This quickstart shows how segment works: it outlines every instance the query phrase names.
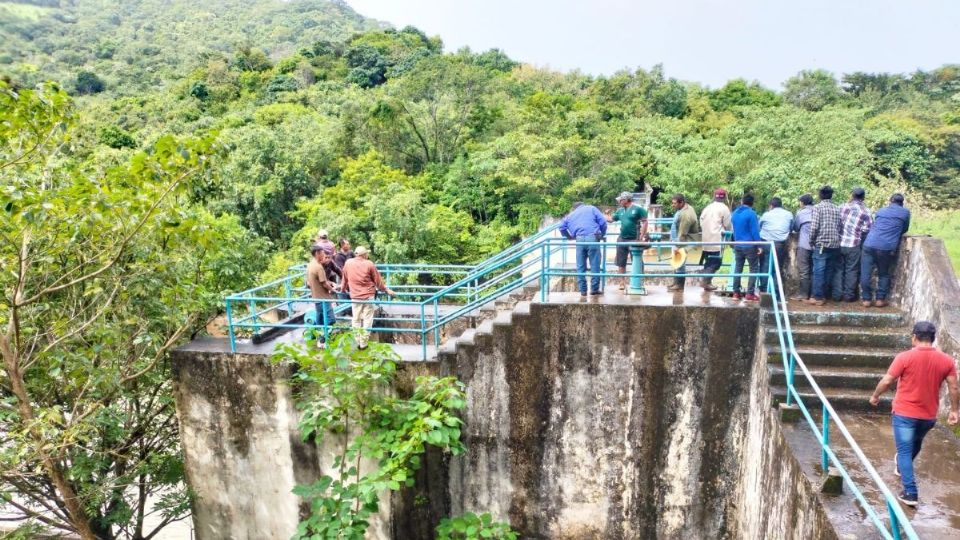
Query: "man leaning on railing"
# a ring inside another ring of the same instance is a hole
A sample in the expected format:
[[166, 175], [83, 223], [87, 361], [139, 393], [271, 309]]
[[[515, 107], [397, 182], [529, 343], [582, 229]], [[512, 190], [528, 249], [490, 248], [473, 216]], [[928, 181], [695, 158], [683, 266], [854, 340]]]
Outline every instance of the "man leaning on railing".
[[357, 335], [356, 339], [359, 349], [366, 348], [369, 337], [368, 330], [373, 327], [375, 304], [366, 302], [373, 301], [378, 290], [392, 297], [397, 294], [387, 286], [380, 275], [373, 262], [368, 259], [369, 250], [363, 246], [358, 246], [354, 253], [354, 258], [348, 260], [344, 263], [342, 290], [349, 293], [351, 301], [364, 301], [353, 305], [352, 327], [365, 330]]
[[596, 207], [579, 202], [575, 202], [572, 206], [571, 212], [563, 218], [559, 227], [559, 232], [563, 237], [577, 241], [576, 252], [577, 280], [580, 296], [587, 296], [587, 284], [586, 275], [587, 271], [598, 274], [590, 277], [590, 295], [603, 295], [600, 285], [600, 248], [598, 244], [605, 236], [607, 229], [607, 220]]

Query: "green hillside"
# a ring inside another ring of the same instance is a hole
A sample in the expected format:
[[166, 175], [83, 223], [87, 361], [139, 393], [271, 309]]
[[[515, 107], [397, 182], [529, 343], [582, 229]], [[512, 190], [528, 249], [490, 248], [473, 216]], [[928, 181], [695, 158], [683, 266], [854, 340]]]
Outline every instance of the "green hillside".
[[16, 0], [0, 2], [0, 24], [4, 38], [0, 43], [0, 70], [27, 84], [50, 79], [73, 85], [80, 71], [89, 71], [102, 80], [106, 89], [114, 93], [127, 95], [168, 84], [199, 64], [206, 54], [228, 53], [239, 47], [262, 49], [270, 58], [279, 59], [319, 40], [340, 41], [356, 32], [380, 27], [379, 23], [359, 15], [343, 2], [322, 0], [211, 0], [202, 2], [178, 0]]

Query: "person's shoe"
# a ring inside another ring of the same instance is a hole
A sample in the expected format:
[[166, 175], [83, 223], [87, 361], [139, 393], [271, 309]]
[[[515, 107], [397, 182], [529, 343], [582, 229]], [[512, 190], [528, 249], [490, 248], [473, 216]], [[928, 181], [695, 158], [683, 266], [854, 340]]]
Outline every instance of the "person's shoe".
[[709, 283], [705, 283], [702, 288], [706, 291], [714, 291], [718, 289], [718, 287], [714, 285]]
[[755, 294], [748, 294], [744, 296], [744, 300], [749, 301], [758, 301], [761, 299]]
[[902, 503], [911, 507], [916, 507], [918, 504], [918, 495], [908, 495], [905, 491], [901, 491], [897, 496], [897, 497]]
[[815, 306], [822, 306], [826, 304], [825, 300], [821, 299], [809, 298], [811, 299], [806, 300], [805, 303]]
[[602, 295], [604, 294], [602, 290], [595, 290], [591, 292], [590, 295]]
[[744, 297], [738, 292], [736, 292], [732, 294], [732, 299], [735, 300], [740, 300]]
[[899, 469], [898, 461], [897, 459], [897, 455], [895, 455], [894, 458], [894, 466], [895, 464], [894, 472], [895, 476], [900, 477], [901, 475]]
[[799, 296], [794, 296], [790, 298], [791, 301], [795, 301], [804, 302], [807, 300], [807, 297]]
[[626, 285], [625, 283], [621, 283], [619, 286], [619, 290], [623, 291], [626, 290]]
[[683, 291], [684, 287], [679, 285], [674, 284], [667, 287], [667, 291], [670, 292], [678, 292]]
[[876, 300], [874, 304], [875, 307], [881, 308], [889, 306], [889, 302], [885, 300]]
[[863, 301], [861, 303], [863, 307], [871, 307], [873, 306], [873, 302], [869, 301]]
[[580, 295], [581, 297], [585, 297], [587, 296], [587, 292], [581, 292]]

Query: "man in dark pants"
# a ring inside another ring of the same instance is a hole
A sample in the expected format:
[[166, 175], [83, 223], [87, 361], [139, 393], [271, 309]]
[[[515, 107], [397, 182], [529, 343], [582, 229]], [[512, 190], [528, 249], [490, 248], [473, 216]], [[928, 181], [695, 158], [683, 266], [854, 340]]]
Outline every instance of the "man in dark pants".
[[948, 424], [956, 425], [960, 419], [960, 392], [958, 384], [956, 363], [953, 358], [933, 347], [937, 328], [932, 323], [920, 320], [914, 326], [911, 338], [913, 348], [897, 355], [887, 372], [878, 384], [870, 400], [871, 405], [877, 406], [881, 395], [897, 380], [897, 387], [893, 405], [893, 433], [896, 446], [895, 471], [901, 478], [903, 488], [897, 499], [910, 506], [918, 506], [918, 492], [915, 480], [913, 462], [921, 450], [922, 441], [929, 430], [935, 426], [938, 414], [941, 384], [946, 380], [950, 401]]
[[[884, 307], [888, 305], [887, 298], [890, 290], [891, 270], [894, 264], [901, 237], [908, 231], [910, 223], [910, 212], [903, 207], [904, 196], [900, 193], [892, 195], [889, 205], [879, 210], [875, 216], [873, 225], [864, 242], [861, 263], [860, 280], [862, 305], [866, 306]], [[876, 301], [873, 303], [872, 274], [875, 267], [877, 271], [877, 280]]]
[[[746, 295], [741, 295], [741, 274], [744, 268], [744, 262], [749, 263], [749, 271], [753, 274], [759, 273], [759, 246], [755, 244], [734, 244], [735, 267], [734, 290], [733, 299], [738, 300], [742, 298], [748, 301], [760, 301], [756, 293], [756, 277], [751, 275], [748, 279]], [[733, 241], [738, 242], [760, 242], [759, 223], [756, 213], [753, 209], [754, 196], [747, 194], [742, 197], [742, 204], [732, 213]]]
[[791, 299], [805, 301], [810, 297], [811, 287], [812, 255], [812, 249], [810, 244], [809, 233], [812, 216], [813, 200], [812, 195], [805, 194], [799, 197], [800, 208], [796, 214], [793, 226], [793, 230], [798, 233], [798, 239], [796, 255], [797, 266], [799, 277], [799, 286], [797, 295]]
[[[772, 197], [769, 202], [769, 209], [759, 219], [760, 239], [773, 243], [781, 277], [785, 280], [787, 264], [787, 245], [793, 222], [793, 214], [782, 207], [782, 200], [778, 197]], [[762, 246], [760, 250], [760, 256], [759, 263], [764, 272], [772, 270], [770, 247]], [[766, 292], [767, 286], [767, 277], [761, 277], [759, 281], [761, 292]], [[776, 287], [775, 278], [773, 282]]]
[[[577, 241], [576, 252], [577, 282], [581, 296], [587, 296], [587, 272], [600, 273], [600, 246], [592, 243], [600, 242], [604, 238], [607, 228], [607, 220], [596, 207], [578, 202], [574, 202], [571, 211], [561, 222], [559, 229], [560, 234], [569, 239], [573, 239]], [[600, 275], [591, 276], [590, 283], [590, 295], [603, 295], [600, 285]]]
[[[607, 221], [619, 221], [621, 226], [615, 258], [615, 263], [620, 274], [626, 273], [627, 260], [631, 248], [630, 244], [647, 237], [647, 211], [638, 205], [633, 204], [633, 195], [629, 192], [622, 192], [616, 199], [620, 207], [612, 216], [607, 217]], [[621, 277], [620, 290], [626, 290], [626, 279]], [[639, 258], [640, 272], [643, 273], [642, 250]]]
[[856, 302], [860, 280], [861, 255], [862, 243], [873, 222], [870, 212], [864, 204], [865, 190], [859, 187], [853, 189], [850, 200], [841, 207], [841, 232], [840, 247], [837, 259], [837, 266], [832, 282], [832, 296], [835, 301]]
[[724, 232], [732, 230], [731, 212], [726, 203], [727, 191], [722, 188], [717, 188], [714, 192], [714, 200], [703, 209], [700, 216], [700, 225], [702, 233], [703, 251], [700, 262], [702, 266], [702, 273], [708, 275], [702, 279], [703, 290], [712, 291], [717, 289], [709, 276], [716, 273], [722, 267], [723, 251], [723, 246], [718, 243], [724, 241]]
[[807, 303], [819, 306], [824, 305], [827, 287], [832, 281], [836, 256], [839, 249], [841, 229], [840, 224], [840, 209], [832, 202], [833, 190], [831, 186], [825, 185], [819, 189], [820, 202], [813, 208], [811, 219], [810, 240], [813, 252], [812, 293]]

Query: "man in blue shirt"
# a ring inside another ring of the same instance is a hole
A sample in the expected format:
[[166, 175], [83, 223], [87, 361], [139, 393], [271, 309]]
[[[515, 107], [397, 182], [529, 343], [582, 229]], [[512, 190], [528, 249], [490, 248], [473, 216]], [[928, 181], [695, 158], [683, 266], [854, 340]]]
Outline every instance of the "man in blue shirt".
[[[782, 200], [776, 196], [769, 200], [769, 210], [759, 218], [760, 238], [766, 241], [773, 242], [782, 279], [786, 276], [787, 247], [789, 236], [793, 222], [793, 214], [782, 207]], [[771, 254], [769, 247], [761, 247], [759, 264], [763, 271], [771, 270], [770, 261]], [[767, 287], [767, 278], [763, 277], [760, 281], [760, 290], [764, 291]]]
[[810, 243], [809, 232], [812, 220], [813, 198], [811, 194], [805, 194], [799, 197], [800, 208], [797, 213], [793, 225], [793, 230], [799, 233], [797, 246], [796, 257], [799, 279], [799, 288], [796, 296], [791, 299], [804, 301], [810, 298], [812, 269], [812, 248]]
[[[758, 273], [759, 259], [759, 250], [756, 244], [734, 244], [735, 265], [734, 292], [733, 296], [734, 300], [744, 299], [750, 301], [758, 301], [760, 297], [756, 296], [756, 277], [751, 275], [748, 279], [747, 291], [745, 295], [741, 295], [741, 279], [740, 275], [743, 271], [745, 260], [749, 265], [750, 273]], [[733, 213], [731, 219], [733, 227], [733, 241], [748, 242], [757, 242], [761, 240], [759, 234], [759, 224], [757, 214], [753, 209], [754, 199], [753, 195], [747, 194], [742, 197], [742, 203]]]
[[[874, 306], [883, 307], [889, 305], [886, 299], [889, 293], [891, 277], [890, 271], [894, 264], [901, 237], [908, 231], [910, 223], [910, 212], [903, 207], [904, 196], [898, 193], [891, 196], [889, 205], [877, 211], [871, 227], [863, 244], [860, 280], [862, 304], [866, 307]], [[876, 301], [873, 303], [872, 274], [875, 267], [877, 271], [877, 280]]]
[[[600, 242], [604, 238], [607, 228], [607, 222], [604, 216], [596, 207], [579, 202], [575, 202], [570, 213], [562, 221], [559, 228], [560, 234], [569, 239], [577, 240], [576, 252], [577, 282], [582, 297], [587, 295], [587, 285], [586, 274], [588, 270], [587, 264], [589, 261], [589, 272], [600, 273], [600, 246], [583, 244]], [[600, 287], [600, 275], [591, 276], [590, 294], [599, 296], [603, 293]]]

